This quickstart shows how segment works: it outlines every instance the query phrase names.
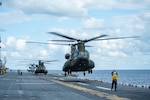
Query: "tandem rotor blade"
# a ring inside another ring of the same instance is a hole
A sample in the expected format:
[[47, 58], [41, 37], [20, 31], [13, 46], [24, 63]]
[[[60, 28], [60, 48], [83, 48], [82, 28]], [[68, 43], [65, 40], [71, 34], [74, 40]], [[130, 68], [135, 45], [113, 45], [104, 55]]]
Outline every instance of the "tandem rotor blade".
[[[50, 34], [56, 35], [62, 37], [72, 40], [74, 40], [78, 42], [84, 42], [84, 43], [95, 40], [96, 39], [101, 38], [106, 36], [108, 35], [101, 35], [87, 40], [82, 40], [71, 37], [64, 35], [61, 34], [56, 32], [47, 32]], [[69, 40], [55, 40], [58, 41], [65, 41], [65, 42]], [[71, 41], [69, 42], [73, 42], [75, 41]]]
[[75, 42], [75, 40], [48, 40], [48, 41], [61, 42]]
[[139, 38], [141, 36], [132, 36], [130, 37], [123, 37], [111, 38], [101, 39], [97, 39], [94, 41], [105, 40], [112, 40], [117, 39], [121, 39], [134, 38]]
[[64, 44], [58, 43], [54, 43], [42, 42], [36, 42], [28, 41], [25, 43], [29, 43], [42, 44], [46, 44], [59, 45], [70, 45], [68, 44]]
[[92, 41], [97, 39], [100, 38], [107, 36], [109, 35], [101, 35], [87, 40], [82, 41], [84, 42], [84, 43]]
[[71, 44], [67, 43], [69, 44], [65, 43], [67, 44], [63, 43], [54, 43], [42, 42], [34, 42], [28, 41], [25, 43], [29, 43], [42, 44], [46, 44], [59, 45], [66, 45], [70, 46], [73, 45], [77, 45], [78, 43]]
[[61, 34], [56, 32], [47, 32], [50, 34], [56, 35], [62, 37], [72, 40], [74, 40], [78, 41], [78, 39], [64, 35]]

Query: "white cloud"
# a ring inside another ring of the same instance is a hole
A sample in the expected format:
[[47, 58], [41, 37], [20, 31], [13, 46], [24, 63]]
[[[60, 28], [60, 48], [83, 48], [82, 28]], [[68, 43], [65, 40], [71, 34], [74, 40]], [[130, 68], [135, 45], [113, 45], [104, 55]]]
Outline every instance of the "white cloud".
[[70, 53], [70, 48], [71, 50], [70, 46], [65, 46], [62, 48], [62, 52], [65, 53], [63, 54]]
[[104, 0], [84, 0], [86, 8], [87, 7], [93, 9], [110, 9], [114, 6], [116, 2], [113, 0], [106, 1]]
[[129, 10], [134, 9], [145, 9], [149, 8], [150, 2], [149, 0], [141, 0], [143, 1], [139, 0], [108, 0], [110, 1], [102, 0], [84, 0], [85, 5], [84, 3], [84, 5], [89, 8], [94, 9], [110, 9], [114, 8], [125, 9], [131, 9]]
[[82, 23], [82, 25], [84, 28], [91, 29], [101, 29], [105, 28], [106, 24], [105, 26], [105, 21], [102, 19], [97, 19], [92, 17], [92, 18], [84, 20]]
[[[55, 18], [59, 21], [64, 21], [70, 19], [70, 18], [83, 17], [87, 16], [87, 9], [86, 9], [82, 6], [85, 5], [81, 2], [83, 1], [72, 0], [74, 1], [66, 0], [62, 1], [58, 0], [50, 0], [52, 1], [46, 0], [38, 0], [39, 1], [31, 0], [25, 0], [27, 1], [21, 0], [6, 0], [8, 1], [3, 1], [5, 5], [2, 7], [6, 8], [5, 7], [7, 8], [6, 12], [1, 12], [0, 15], [1, 18], [0, 21], [2, 25], [5, 24], [12, 24], [21, 23], [34, 20], [41, 20], [46, 18], [47, 19], [52, 18], [56, 19]], [[60, 5], [61, 3], [61, 7]]]
[[117, 51], [113, 52], [109, 52], [107, 53], [111, 56], [118, 57], [126, 57], [128, 56], [124, 53]]
[[51, 41], [47, 42], [50, 43], [48, 45], [50, 50], [56, 50], [60, 47], [57, 45], [55, 45], [55, 43]]
[[26, 47], [26, 40], [24, 39], [16, 39], [15, 37], [11, 36], [9, 37], [8, 37], [6, 42], [6, 46], [13, 48], [15, 48], [19, 50], [24, 50]]
[[112, 22], [114, 22], [114, 26], [118, 28], [119, 28], [124, 31], [124, 30], [133, 34], [134, 33], [138, 34], [139, 33], [143, 32], [145, 29], [144, 30], [145, 23], [145, 19], [144, 21], [141, 17], [140, 19], [140, 16], [136, 14], [134, 15], [128, 15], [120, 16], [116, 16], [114, 20], [116, 20]]
[[[114, 8], [131, 9], [138, 9], [145, 8], [145, 9], [149, 7], [149, 1], [147, 0], [139, 1], [141, 0], [136, 1], [136, 6], [134, 0], [119, 1], [113, 0], [106, 1], [98, 0], [64, 0], [62, 1], [58, 0], [54, 0], [48, 1], [50, 0], [44, 0], [44, 3], [43, 0], [25, 0], [27, 1], [21, 0], [7, 0], [7, 3], [6, 1], [2, 1], [6, 4], [5, 5], [4, 7], [8, 7], [10, 10], [10, 12], [0, 14], [1, 18], [2, 19], [6, 19], [8, 20], [0, 20], [1, 23], [14, 23], [18, 22], [29, 21], [35, 19], [36, 19], [40, 16], [48, 15], [53, 16], [62, 17], [63, 21], [65, 18], [65, 20], [69, 18], [68, 17], [72, 18], [73, 17], [87, 17], [88, 15], [88, 10], [89, 8], [100, 9], [110, 9]], [[61, 7], [60, 5], [61, 3]]]
[[124, 9], [145, 9], [149, 8], [150, 2], [149, 0], [142, 0], [144, 1], [138, 0], [127, 0], [123, 1], [120, 1], [116, 2], [116, 4], [117, 2], [116, 7]]
[[16, 41], [15, 37], [11, 36], [7, 38], [6, 45], [11, 46], [13, 46]]
[[20, 56], [19, 52], [11, 52], [11, 56], [14, 57], [20, 57]]
[[22, 50], [26, 48], [26, 40], [22, 39], [18, 39], [17, 41], [16, 39], [16, 48], [20, 50]]
[[6, 4], [11, 8], [19, 10], [21, 9], [23, 11], [28, 14], [48, 14], [54, 16], [73, 16], [71, 17], [85, 16], [87, 13], [86, 9], [83, 8], [83, 4], [84, 5], [80, 0], [76, 1], [78, 0], [71, 0], [73, 1], [68, 0], [64, 0], [62, 1], [58, 0], [54, 0], [48, 1], [50, 0], [44, 0], [44, 3], [43, 0], [37, 0], [39, 1], [31, 0], [25, 0], [27, 1], [21, 0], [9, 0], [9, 3], [7, 0]]
[[44, 49], [40, 51], [40, 56], [44, 57], [48, 55], [47, 50]]
[[119, 28], [118, 28], [113, 31], [117, 34], [120, 34], [121, 33], [121, 29]]
[[5, 45], [2, 41], [0, 45], [1, 48], [5, 48]]
[[14, 11], [8, 12], [0, 13], [0, 17], [1, 17], [0, 21], [1, 23], [0, 24], [9, 24], [12, 23], [10, 24], [15, 23], [20, 23], [25, 21], [29, 21], [32, 19], [27, 16], [21, 11], [17, 10], [12, 10]]

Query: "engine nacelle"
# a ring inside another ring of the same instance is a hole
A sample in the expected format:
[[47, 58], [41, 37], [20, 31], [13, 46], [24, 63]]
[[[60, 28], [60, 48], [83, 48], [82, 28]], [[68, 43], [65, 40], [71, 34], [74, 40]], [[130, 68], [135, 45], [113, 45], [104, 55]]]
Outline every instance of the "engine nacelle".
[[65, 58], [68, 59], [70, 58], [70, 54], [68, 52], [66, 55], [65, 53]]

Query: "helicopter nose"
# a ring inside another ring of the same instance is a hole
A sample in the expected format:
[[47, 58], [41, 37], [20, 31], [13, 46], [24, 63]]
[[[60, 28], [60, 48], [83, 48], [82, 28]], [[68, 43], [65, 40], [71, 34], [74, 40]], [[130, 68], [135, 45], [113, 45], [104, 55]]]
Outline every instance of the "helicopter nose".
[[79, 57], [78, 59], [81, 61], [86, 61], [89, 60], [85, 57]]
[[79, 58], [80, 66], [86, 66], [88, 63], [88, 59], [86, 58]]
[[78, 59], [85, 60], [86, 60], [90, 57], [86, 55], [82, 56], [78, 56]]

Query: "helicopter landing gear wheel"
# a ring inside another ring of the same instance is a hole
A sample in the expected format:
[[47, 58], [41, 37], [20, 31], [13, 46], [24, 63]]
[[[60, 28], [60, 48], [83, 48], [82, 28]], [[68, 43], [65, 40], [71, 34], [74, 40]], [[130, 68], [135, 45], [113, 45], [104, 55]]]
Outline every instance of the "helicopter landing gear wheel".
[[68, 74], [69, 76], [69, 72], [68, 70]]
[[88, 74], [92, 74], [92, 70], [90, 70], [89, 69]]
[[68, 75], [71, 75], [72, 74], [71, 70], [68, 70]]
[[85, 72], [83, 74], [85, 77]]
[[70, 73], [69, 71], [70, 75], [72, 74], [71, 70]]

